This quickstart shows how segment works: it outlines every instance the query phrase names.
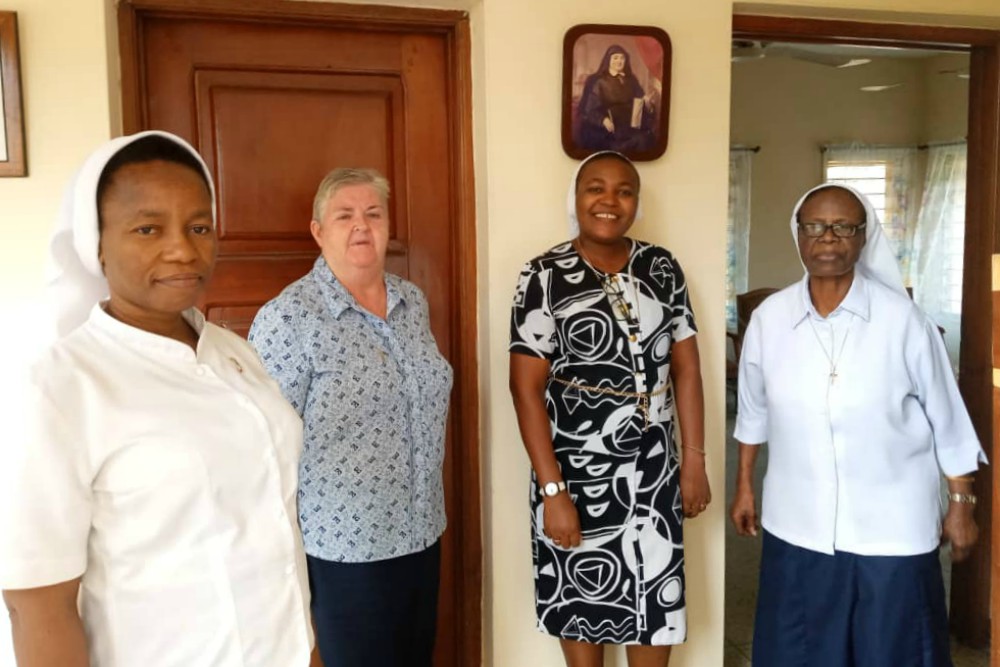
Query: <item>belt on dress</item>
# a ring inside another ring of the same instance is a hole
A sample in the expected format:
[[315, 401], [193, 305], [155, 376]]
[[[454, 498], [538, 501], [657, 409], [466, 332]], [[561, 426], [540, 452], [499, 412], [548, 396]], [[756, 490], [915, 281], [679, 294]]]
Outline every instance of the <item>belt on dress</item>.
[[618, 397], [631, 398], [638, 399], [637, 404], [638, 410], [642, 414], [644, 422], [644, 431], [648, 431], [650, 425], [649, 416], [649, 408], [650, 398], [665, 393], [670, 385], [665, 384], [661, 387], [651, 392], [634, 392], [617, 390], [607, 387], [594, 387], [552, 376], [551, 380], [571, 388], [604, 395], [610, 395]]

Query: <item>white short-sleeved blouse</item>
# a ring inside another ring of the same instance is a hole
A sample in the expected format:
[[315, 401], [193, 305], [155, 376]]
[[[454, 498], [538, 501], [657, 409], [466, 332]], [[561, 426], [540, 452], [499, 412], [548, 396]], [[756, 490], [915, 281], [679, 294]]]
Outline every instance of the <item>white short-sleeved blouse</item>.
[[800, 547], [831, 554], [836, 550], [865, 555], [916, 555], [936, 550], [940, 540], [940, 471], [957, 476], [976, 470], [979, 461], [986, 460], [957, 387], [940, 334], [934, 325], [910, 300], [859, 272], [842, 304], [825, 318], [816, 313], [808, 293], [808, 277], [772, 296], [754, 311], [742, 348], [739, 375], [739, 409], [734, 437], [744, 444], [768, 443], [768, 465], [763, 487], [762, 526], [778, 537]]
[[252, 348], [238, 336], [208, 323], [195, 309], [184, 315], [200, 334], [196, 353], [184, 344], [122, 324], [96, 306], [85, 324], [57, 343], [33, 369], [20, 431], [24, 437], [0, 449], [0, 588], [33, 588], [82, 577], [80, 607], [93, 665], [100, 667], [212, 666], [266, 667], [308, 665], [312, 642], [307, 574], [296, 517], [297, 466], [302, 440], [302, 422], [259, 363]]

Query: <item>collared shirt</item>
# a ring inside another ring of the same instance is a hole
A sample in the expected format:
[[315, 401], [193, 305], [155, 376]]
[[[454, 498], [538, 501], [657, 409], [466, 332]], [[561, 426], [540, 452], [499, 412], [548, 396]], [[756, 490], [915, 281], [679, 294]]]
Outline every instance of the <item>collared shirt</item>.
[[299, 518], [308, 555], [337, 562], [367, 562], [403, 556], [430, 547], [446, 527], [442, 473], [446, 422], [452, 379], [451, 367], [438, 350], [430, 327], [427, 301], [416, 285], [386, 273], [387, 315], [384, 320], [362, 309], [320, 256], [309, 274], [292, 284], [260, 310], [248, 335], [264, 364], [305, 422], [304, 449], [300, 467]]
[[739, 410], [734, 438], [745, 444], [768, 443], [768, 460], [763, 492], [762, 525], [777, 537], [803, 548], [830, 554], [835, 550], [867, 555], [913, 555], [933, 551], [940, 541], [940, 470], [953, 477], [976, 470], [978, 461], [986, 460], [958, 391], [941, 336], [932, 322], [908, 299], [858, 272], [844, 301], [824, 319], [814, 310], [808, 290], [808, 277], [772, 296], [755, 310], [744, 338], [739, 371]]
[[185, 344], [125, 325], [95, 306], [87, 322], [54, 345], [33, 368], [18, 438], [3, 444], [0, 477], [0, 588], [22, 590], [81, 578], [80, 608], [93, 666], [98, 667], [263, 667], [308, 665], [312, 643], [307, 572], [295, 515], [297, 468], [303, 426], [246, 342], [189, 311], [184, 315], [200, 335], [196, 352]]

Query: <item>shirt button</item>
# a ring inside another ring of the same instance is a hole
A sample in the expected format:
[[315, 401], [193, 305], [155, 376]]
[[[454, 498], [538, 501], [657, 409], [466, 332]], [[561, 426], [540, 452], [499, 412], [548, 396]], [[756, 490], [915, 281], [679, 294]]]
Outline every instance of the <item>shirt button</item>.
[[204, 376], [206, 373], [206, 369], [202, 366], [198, 366], [195, 371], [198, 376]]
[[293, 575], [296, 569], [294, 563], [290, 563], [292, 564], [287, 565], [285, 569], [285, 574], [287, 575]]

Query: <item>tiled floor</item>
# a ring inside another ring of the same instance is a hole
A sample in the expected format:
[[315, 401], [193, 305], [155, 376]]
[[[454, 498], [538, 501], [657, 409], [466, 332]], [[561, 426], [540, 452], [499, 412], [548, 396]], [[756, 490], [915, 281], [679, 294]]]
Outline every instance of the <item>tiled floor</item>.
[[[753, 619], [756, 602], [757, 577], [760, 557], [760, 538], [744, 538], [737, 535], [727, 520], [726, 537], [725, 634], [724, 667], [750, 667]], [[970, 649], [953, 641], [952, 652], [954, 667], [989, 667], [988, 651]], [[734, 484], [738, 453], [736, 441], [727, 437], [727, 507]], [[766, 449], [758, 456], [756, 489], [760, 490], [760, 482], [766, 463]], [[727, 418], [727, 434], [732, 434], [733, 416]], [[946, 566], [946, 586], [948, 570]]]

